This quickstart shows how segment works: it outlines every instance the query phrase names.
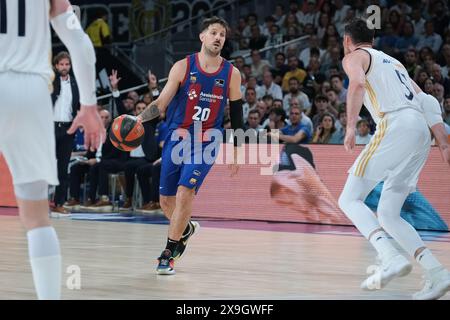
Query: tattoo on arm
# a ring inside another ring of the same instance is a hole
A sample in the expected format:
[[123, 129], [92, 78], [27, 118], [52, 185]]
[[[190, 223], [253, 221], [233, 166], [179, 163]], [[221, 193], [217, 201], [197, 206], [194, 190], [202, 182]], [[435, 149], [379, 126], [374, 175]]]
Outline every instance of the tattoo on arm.
[[142, 122], [144, 122], [152, 120], [160, 116], [160, 112], [158, 107], [156, 104], [152, 104], [146, 108], [140, 115], [140, 117], [142, 120]]

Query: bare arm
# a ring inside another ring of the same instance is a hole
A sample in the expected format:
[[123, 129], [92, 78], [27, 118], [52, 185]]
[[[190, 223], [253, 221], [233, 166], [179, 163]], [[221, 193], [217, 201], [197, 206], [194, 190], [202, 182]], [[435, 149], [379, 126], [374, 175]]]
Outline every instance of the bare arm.
[[51, 0], [51, 4], [50, 17], [52, 18], [57, 16], [62, 13], [66, 12], [71, 6], [70, 2], [67, 0]]
[[344, 142], [345, 148], [349, 151], [353, 149], [355, 145], [355, 133], [356, 123], [358, 120], [359, 113], [362, 107], [364, 94], [365, 94], [365, 85], [366, 79], [364, 70], [369, 64], [369, 57], [368, 53], [362, 50], [358, 50], [351, 53], [344, 57], [343, 62], [343, 67], [349, 79], [349, 84], [347, 96], [347, 117], [346, 136]]
[[143, 122], [151, 120], [155, 118], [161, 114], [165, 114], [168, 105], [178, 91], [179, 87], [183, 80], [186, 72], [187, 64], [187, 60], [183, 59], [175, 63], [170, 72], [168, 78], [167, 82], [158, 98], [149, 105], [138, 117]]

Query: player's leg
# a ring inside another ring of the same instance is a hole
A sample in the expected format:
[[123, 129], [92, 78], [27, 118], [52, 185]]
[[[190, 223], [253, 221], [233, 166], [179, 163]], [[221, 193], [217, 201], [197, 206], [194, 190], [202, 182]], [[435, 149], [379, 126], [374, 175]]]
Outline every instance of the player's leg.
[[387, 285], [395, 277], [407, 275], [411, 271], [412, 267], [408, 260], [399, 253], [391, 243], [385, 231], [373, 212], [367, 206], [364, 201], [372, 189], [376, 186], [378, 182], [355, 176], [350, 174], [343, 191], [339, 199], [339, 204], [341, 208], [347, 216], [372, 245], [378, 253], [377, 265], [374, 265], [373, 270], [366, 270], [372, 273], [368, 278], [361, 283], [361, 288], [365, 290], [375, 290], [380, 289]]
[[37, 182], [15, 185], [15, 191], [19, 209], [19, 213], [21, 221], [27, 231], [29, 257], [36, 291], [39, 299], [60, 299], [61, 293], [61, 257], [59, 241], [55, 229], [51, 226], [48, 214], [49, 210], [49, 206], [47, 198], [48, 188], [48, 184], [44, 181], [37, 181]]
[[357, 177], [350, 173], [339, 199], [339, 205], [341, 209], [363, 235], [373, 245], [379, 256], [389, 256], [398, 251], [392, 246], [392, 245], [374, 213], [364, 202], [368, 195], [378, 183], [377, 181], [369, 180], [361, 177]]
[[[39, 75], [12, 73], [0, 73], [0, 94], [2, 98], [0, 102], [0, 125], [6, 133], [0, 139], [0, 147], [11, 172], [19, 209], [20, 218], [27, 232], [29, 255], [37, 295], [39, 299], [60, 299], [61, 271], [61, 257], [59, 243], [55, 230], [50, 226], [48, 215], [49, 209], [47, 197], [48, 193], [48, 184], [58, 185], [56, 164], [54, 131], [51, 102], [46, 81]], [[27, 94], [23, 95], [22, 88], [27, 87]]]
[[400, 215], [401, 208], [406, 198], [410, 192], [410, 187], [403, 185], [395, 185], [385, 184], [381, 196], [378, 208], [378, 215], [380, 223], [383, 227], [402, 247], [406, 251], [420, 264], [425, 271], [425, 275], [428, 282], [422, 290], [413, 296], [417, 299], [437, 299], [446, 293], [450, 288], [450, 274], [434, 256], [426, 246], [413, 226], [403, 219]]

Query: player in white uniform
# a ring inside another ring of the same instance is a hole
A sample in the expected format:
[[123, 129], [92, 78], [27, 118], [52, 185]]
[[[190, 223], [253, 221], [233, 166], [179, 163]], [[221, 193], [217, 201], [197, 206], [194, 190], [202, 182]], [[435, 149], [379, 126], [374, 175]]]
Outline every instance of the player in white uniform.
[[[419, 175], [429, 153], [431, 140], [430, 127], [438, 141], [443, 158], [450, 164], [450, 154], [443, 128], [442, 117], [434, 112], [436, 100], [418, 91], [416, 86], [410, 79], [406, 70], [400, 62], [382, 52], [372, 49], [374, 30], [369, 29], [364, 20], [356, 19], [345, 27], [344, 42], [345, 56], [343, 60], [343, 67], [349, 78], [349, 86], [347, 96], [347, 127], [344, 145], [349, 152], [354, 148], [356, 122], [363, 102], [377, 124], [377, 129], [370, 142], [361, 153], [349, 171], [349, 176], [339, 200], [340, 207], [359, 230], [370, 242], [377, 251], [380, 262], [372, 275], [362, 283], [361, 288], [368, 290], [381, 289], [393, 278], [407, 275], [412, 269], [411, 263], [395, 249], [388, 238], [388, 234], [425, 269], [426, 286], [412, 297], [416, 299], [438, 299], [450, 289], [450, 274], [432, 254], [427, 248], [414, 228], [400, 216], [401, 207], [409, 193], [415, 190]], [[377, 216], [363, 203], [370, 191], [381, 181], [385, 181], [377, 211]]]
[[58, 238], [49, 220], [48, 185], [58, 185], [56, 164], [52, 106], [50, 96], [52, 79], [50, 22], [60, 38], [70, 51], [73, 61], [74, 72], [79, 84], [81, 109], [68, 133], [72, 133], [80, 126], [84, 127], [86, 146], [94, 150], [105, 138], [105, 131], [96, 108], [95, 85], [95, 53], [91, 42], [82, 29], [67, 0], [0, 0], [0, 151], [4, 156], [11, 172], [21, 220], [27, 232], [29, 255], [36, 292], [39, 299], [59, 299], [61, 288], [61, 257]]

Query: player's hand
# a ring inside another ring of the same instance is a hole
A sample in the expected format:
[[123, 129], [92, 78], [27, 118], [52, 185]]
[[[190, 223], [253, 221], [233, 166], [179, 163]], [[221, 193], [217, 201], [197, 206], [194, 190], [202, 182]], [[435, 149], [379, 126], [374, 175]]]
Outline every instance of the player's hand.
[[344, 141], [344, 145], [345, 149], [347, 152], [351, 152], [354, 149], [355, 145], [355, 129], [353, 128], [351, 129], [347, 129]]
[[447, 145], [440, 146], [439, 149], [441, 153], [442, 157], [445, 163], [446, 162], [449, 166], [450, 164], [450, 147], [446, 144]]
[[81, 126], [84, 130], [84, 142], [86, 150], [94, 151], [98, 148], [105, 142], [106, 136], [106, 131], [104, 127], [103, 123], [97, 110], [97, 106], [84, 106], [82, 105], [77, 115], [73, 121], [72, 125], [67, 132], [68, 134], [72, 134]]
[[237, 147], [235, 147], [234, 150], [234, 163], [228, 165], [228, 168], [231, 172], [230, 177], [234, 177], [238, 173], [239, 169], [238, 158], [238, 154], [240, 153], [240, 149]]
[[121, 77], [118, 78], [117, 74], [117, 70], [114, 70], [113, 68], [112, 73], [109, 77], [110, 83], [113, 91], [118, 90], [118, 84], [121, 79]]

